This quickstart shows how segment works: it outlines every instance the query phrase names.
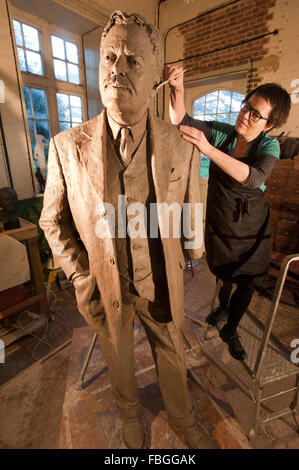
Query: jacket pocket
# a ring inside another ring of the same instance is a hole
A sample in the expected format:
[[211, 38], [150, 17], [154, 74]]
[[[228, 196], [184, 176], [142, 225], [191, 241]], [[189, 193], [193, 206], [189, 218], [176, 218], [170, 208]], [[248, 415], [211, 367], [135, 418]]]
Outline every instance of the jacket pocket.
[[76, 260], [75, 268], [75, 272], [79, 274], [84, 274], [88, 275], [89, 273], [89, 262], [87, 253], [85, 250], [81, 250]]
[[178, 176], [174, 178], [169, 180], [169, 183], [174, 183], [180, 180], [181, 178], [181, 176]]
[[78, 307], [78, 309], [83, 316], [88, 316], [95, 317], [104, 316], [104, 308], [102, 303], [95, 276], [89, 274], [85, 274], [87, 275], [80, 276], [74, 280], [75, 293]]

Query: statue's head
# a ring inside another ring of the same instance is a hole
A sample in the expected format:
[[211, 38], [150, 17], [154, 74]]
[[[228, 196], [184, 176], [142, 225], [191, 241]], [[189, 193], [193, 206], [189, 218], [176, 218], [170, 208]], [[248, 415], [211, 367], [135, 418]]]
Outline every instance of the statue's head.
[[16, 192], [13, 188], [9, 187], [2, 187], [0, 190], [0, 213], [4, 223], [4, 229], [7, 230], [16, 228], [20, 227], [20, 223], [18, 217], [18, 207], [17, 203], [18, 201], [18, 197]]
[[4, 187], [0, 188], [0, 207], [3, 209], [4, 213], [10, 213], [17, 212], [17, 204], [18, 198], [17, 194], [13, 188], [9, 187]]
[[103, 103], [110, 114], [126, 124], [132, 124], [138, 121], [145, 112], [148, 106], [150, 97], [154, 95], [156, 87], [161, 80], [164, 65], [162, 41], [158, 29], [146, 22], [144, 18], [136, 14], [127, 15], [117, 9], [111, 16], [102, 36], [100, 48], [100, 59], [99, 78], [100, 90]]

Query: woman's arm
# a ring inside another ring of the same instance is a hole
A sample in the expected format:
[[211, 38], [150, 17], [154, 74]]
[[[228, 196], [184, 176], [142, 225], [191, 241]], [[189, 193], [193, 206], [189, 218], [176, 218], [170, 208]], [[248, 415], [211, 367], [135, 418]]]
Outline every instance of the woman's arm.
[[269, 176], [276, 161], [279, 156], [279, 144], [275, 140], [262, 147], [262, 150], [257, 162], [251, 166], [219, 150], [209, 143], [204, 132], [193, 127], [185, 126], [179, 126], [183, 137], [193, 143], [202, 153], [208, 157], [227, 174], [240, 183], [252, 188], [259, 188]]
[[[184, 101], [184, 85], [183, 81], [184, 73], [182, 73], [183, 69], [180, 67], [175, 67], [165, 66], [164, 70], [163, 75], [164, 80], [169, 80], [170, 92], [169, 113], [172, 124], [177, 125], [181, 122], [185, 115], [186, 111]], [[177, 78], [173, 78], [179, 73], [181, 74]]]
[[184, 138], [192, 143], [197, 146], [201, 153], [208, 157], [227, 174], [240, 183], [243, 184], [247, 183], [250, 173], [250, 166], [242, 162], [237, 159], [230, 156], [219, 150], [209, 143], [204, 133], [200, 130], [188, 126], [184, 126], [180, 126], [180, 130], [182, 133], [183, 138]]

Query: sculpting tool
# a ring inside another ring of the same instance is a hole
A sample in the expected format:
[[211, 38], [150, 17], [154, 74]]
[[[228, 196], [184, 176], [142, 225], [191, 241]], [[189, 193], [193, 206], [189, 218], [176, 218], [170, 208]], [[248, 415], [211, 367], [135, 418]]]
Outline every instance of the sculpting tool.
[[[161, 87], [163, 86], [170, 81], [170, 79], [167, 80], [159, 84], [156, 89], [157, 90]], [[175, 79], [187, 70], [188, 69], [184, 69], [172, 78], [171, 77], [171, 81], [173, 79]]]

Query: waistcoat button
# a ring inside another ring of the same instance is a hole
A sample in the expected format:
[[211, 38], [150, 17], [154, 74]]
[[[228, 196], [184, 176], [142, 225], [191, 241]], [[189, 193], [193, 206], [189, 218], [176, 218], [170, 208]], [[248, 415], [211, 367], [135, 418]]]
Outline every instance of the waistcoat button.
[[113, 301], [113, 306], [116, 308], [120, 307], [119, 306], [119, 302], [116, 300]]

